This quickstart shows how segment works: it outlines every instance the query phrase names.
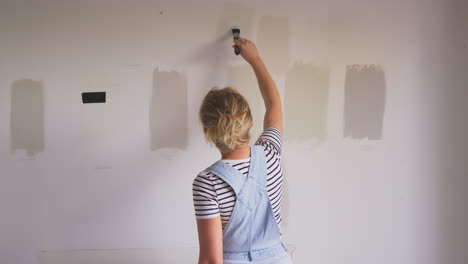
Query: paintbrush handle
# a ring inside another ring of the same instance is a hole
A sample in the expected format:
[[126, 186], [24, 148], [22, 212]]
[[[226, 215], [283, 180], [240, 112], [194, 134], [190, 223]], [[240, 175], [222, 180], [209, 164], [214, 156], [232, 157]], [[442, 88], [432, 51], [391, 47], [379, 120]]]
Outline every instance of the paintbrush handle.
[[234, 46], [234, 51], [235, 55], [239, 55], [241, 51], [239, 46], [237, 45]]
[[[238, 28], [232, 28], [233, 37], [235, 40], [239, 38], [240, 33], [240, 29]], [[240, 47], [238, 45], [234, 45], [234, 51], [235, 55], [239, 55], [241, 52]]]

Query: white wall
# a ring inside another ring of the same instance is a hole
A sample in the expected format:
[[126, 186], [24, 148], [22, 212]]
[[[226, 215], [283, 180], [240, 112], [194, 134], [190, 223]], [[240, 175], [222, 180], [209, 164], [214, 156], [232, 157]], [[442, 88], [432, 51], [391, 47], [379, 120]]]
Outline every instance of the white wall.
[[[466, 150], [468, 61], [468, 13], [466, 1], [419, 0], [403, 1], [238, 1], [228, 4], [223, 1], [1, 1], [0, 6], [0, 260], [1, 264], [38, 263], [38, 251], [91, 249], [160, 248], [194, 247], [198, 243], [191, 194], [191, 183], [196, 174], [219, 158], [219, 153], [204, 142], [197, 116], [200, 100], [210, 87], [228, 85], [229, 67], [243, 62], [233, 57], [221, 38], [225, 27], [237, 13], [242, 33], [256, 41], [258, 21], [264, 16], [287, 16], [290, 33], [277, 32], [288, 39], [289, 68], [298, 62], [320, 65], [330, 69], [326, 140], [318, 144], [314, 141], [295, 141], [289, 138], [286, 126], [283, 164], [285, 173], [284, 218], [283, 228], [285, 241], [296, 245], [295, 263], [390, 263], [394, 264], [465, 263], [468, 258], [468, 223]], [[378, 64], [385, 70], [386, 94], [382, 140], [362, 140], [343, 137], [345, 66], [354, 64]], [[154, 69], [182, 72], [187, 79], [188, 145], [185, 149], [165, 149], [151, 150], [149, 113]], [[44, 148], [30, 155], [23, 150], [11, 151], [11, 87], [15, 80], [30, 79], [42, 82], [44, 103]], [[99, 105], [82, 105], [80, 97], [82, 91], [107, 90], [108, 103]], [[286, 66], [275, 65], [275, 75], [281, 94], [285, 94]]]

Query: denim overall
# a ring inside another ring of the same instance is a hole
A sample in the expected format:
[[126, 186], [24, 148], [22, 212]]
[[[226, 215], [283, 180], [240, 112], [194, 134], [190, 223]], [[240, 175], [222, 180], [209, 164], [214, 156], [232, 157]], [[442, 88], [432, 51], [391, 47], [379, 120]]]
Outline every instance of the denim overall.
[[266, 189], [267, 167], [263, 146], [257, 145], [251, 147], [251, 153], [250, 166], [247, 177], [230, 165], [218, 160], [206, 169], [222, 179], [234, 189], [236, 196], [236, 202], [230, 218], [223, 231], [223, 255], [224, 263], [291, 263], [286, 247], [280, 238], [280, 232], [277, 225]]

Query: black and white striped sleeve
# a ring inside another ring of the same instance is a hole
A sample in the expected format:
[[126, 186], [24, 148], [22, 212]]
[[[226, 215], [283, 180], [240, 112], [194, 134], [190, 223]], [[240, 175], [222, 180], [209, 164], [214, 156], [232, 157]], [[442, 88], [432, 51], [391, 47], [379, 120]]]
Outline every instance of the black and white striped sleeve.
[[282, 152], [283, 137], [279, 129], [275, 127], [269, 127], [264, 130], [255, 143], [255, 145], [262, 145], [265, 147], [269, 147], [275, 151], [278, 156], [281, 156]]
[[216, 217], [220, 216], [219, 207], [215, 186], [209, 176], [209, 173], [203, 171], [197, 175], [197, 176], [193, 181], [192, 186], [193, 200], [195, 212], [196, 219], [207, 219]]

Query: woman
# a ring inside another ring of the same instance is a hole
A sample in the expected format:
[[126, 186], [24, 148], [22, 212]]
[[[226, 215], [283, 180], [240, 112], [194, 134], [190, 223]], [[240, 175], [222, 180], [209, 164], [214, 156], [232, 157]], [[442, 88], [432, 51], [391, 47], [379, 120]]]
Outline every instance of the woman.
[[275, 84], [260, 56], [254, 43], [243, 38], [233, 40], [240, 48], [242, 57], [251, 65], [256, 75], [266, 110], [264, 118], [264, 131], [252, 147], [250, 144], [250, 129], [253, 124], [252, 115], [246, 100], [237, 90], [231, 87], [210, 90], [203, 100], [199, 114], [205, 133], [205, 140], [216, 145], [221, 153], [221, 158], [199, 174], [193, 181], [193, 197], [198, 230], [200, 249], [199, 264], [268, 263], [292, 263], [285, 245], [281, 240], [280, 224], [281, 220], [280, 209], [282, 193], [282, 171], [280, 166], [283, 130], [282, 110], [280, 96]]

